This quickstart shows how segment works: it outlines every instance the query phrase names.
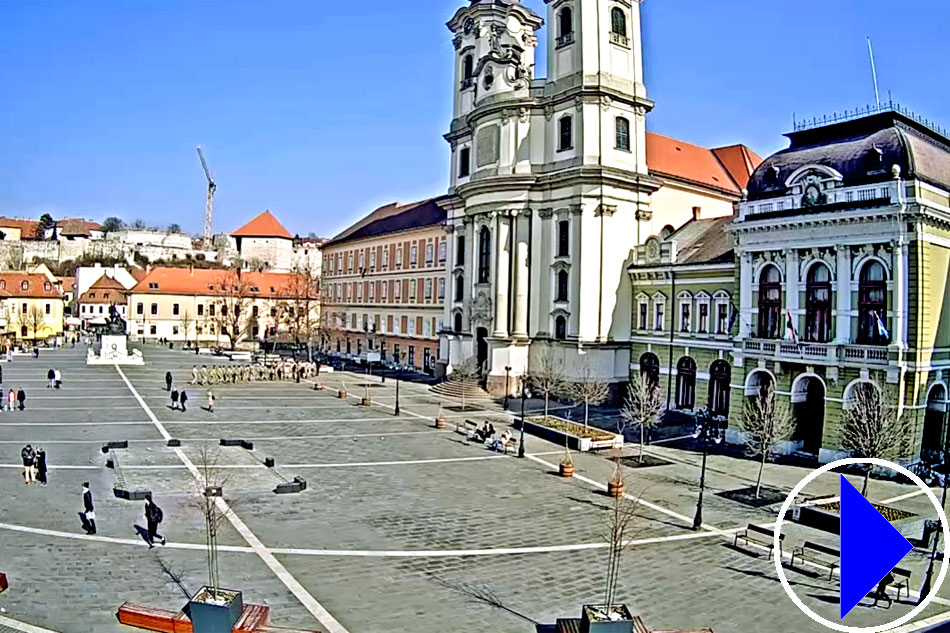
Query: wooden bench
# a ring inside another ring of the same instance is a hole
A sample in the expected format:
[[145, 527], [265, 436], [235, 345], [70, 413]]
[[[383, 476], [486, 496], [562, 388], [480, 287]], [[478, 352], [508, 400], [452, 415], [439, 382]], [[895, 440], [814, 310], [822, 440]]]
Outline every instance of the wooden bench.
[[0, 593], [8, 588], [8, 581], [6, 576], [4, 573], [0, 572]]
[[911, 574], [909, 570], [895, 567], [891, 571], [895, 578], [895, 582], [888, 586], [897, 588], [897, 600], [900, 601], [901, 588], [905, 591], [907, 597], [909, 600], [909, 585]]
[[478, 427], [477, 423], [466, 418], [465, 420], [456, 422], [456, 432], [465, 435], [469, 440], [474, 439], [474, 434]]
[[245, 604], [243, 610], [242, 615], [235, 624], [232, 630], [233, 633], [257, 633], [270, 624], [269, 607], [265, 605]]
[[806, 541], [802, 546], [793, 550], [791, 560], [791, 564], [794, 568], [796, 556], [803, 562], [807, 561], [819, 565], [824, 566], [829, 568], [829, 580], [833, 579], [834, 570], [840, 566], [840, 550], [817, 543]]
[[[738, 547], [738, 541], [743, 540], [748, 545], [753, 544], [768, 549], [770, 560], [773, 554], [774, 541], [773, 530], [752, 524], [748, 524], [746, 529], [741, 532], [736, 534], [734, 541], [734, 547]], [[780, 544], [778, 556], [782, 556], [781, 544], [784, 540], [785, 535], [780, 533], [779, 538]]]
[[180, 627], [176, 629], [175, 622], [181, 612], [151, 608], [126, 602], [120, 606], [116, 615], [119, 622], [124, 625], [165, 633], [175, 633], [183, 631]]

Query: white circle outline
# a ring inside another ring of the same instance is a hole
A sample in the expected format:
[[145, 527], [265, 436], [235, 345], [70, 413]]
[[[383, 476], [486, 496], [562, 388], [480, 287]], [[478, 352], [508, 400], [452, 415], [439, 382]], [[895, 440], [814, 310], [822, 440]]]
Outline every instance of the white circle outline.
[[[934, 493], [919, 477], [904, 467], [892, 462], [877, 458], [846, 458], [828, 463], [806, 475], [793, 489], [783, 504], [778, 515], [773, 533], [773, 543], [774, 551], [781, 552], [780, 534], [783, 521], [793, 501], [806, 485], [812, 481], [819, 475], [841, 466], [856, 464], [871, 464], [897, 471], [911, 479], [915, 484], [923, 490], [934, 506], [941, 521], [944, 543], [950, 542], [950, 527], [945, 513]], [[879, 633], [893, 629], [909, 621], [921, 613], [932, 601], [944, 580], [947, 573], [947, 555], [943, 559], [936, 583], [932, 587], [930, 593], [910, 612], [892, 622], [870, 627], [859, 627], [840, 624], [826, 619], [814, 612], [801, 601], [791, 588], [785, 575], [780, 556], [774, 557], [776, 572], [785, 591], [796, 606], [812, 620], [831, 629], [848, 633]]]

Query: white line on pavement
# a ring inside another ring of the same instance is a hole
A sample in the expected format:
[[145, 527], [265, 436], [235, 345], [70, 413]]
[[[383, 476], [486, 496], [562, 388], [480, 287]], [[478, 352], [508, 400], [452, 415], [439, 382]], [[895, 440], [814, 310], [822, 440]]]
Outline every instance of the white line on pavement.
[[[349, 633], [290, 573], [270, 552], [238, 516], [232, 510], [223, 497], [215, 497], [216, 504], [232, 525], [270, 569], [329, 633]], [[139, 394], [119, 366], [115, 365], [116, 370], [140, 405], [166, 440], [172, 438]], [[173, 448], [174, 451], [199, 483], [203, 480], [202, 475], [184, 452], [179, 448]]]
[[0, 625], [8, 627], [14, 630], [23, 632], [24, 633], [57, 633], [57, 632], [44, 628], [18, 621], [5, 616], [0, 615]]

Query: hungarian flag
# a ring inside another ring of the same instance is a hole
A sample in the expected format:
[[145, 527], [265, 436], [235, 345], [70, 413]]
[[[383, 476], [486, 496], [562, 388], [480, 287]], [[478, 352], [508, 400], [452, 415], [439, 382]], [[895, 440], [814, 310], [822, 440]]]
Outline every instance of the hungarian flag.
[[786, 326], [784, 339], [790, 341], [798, 345], [798, 337], [796, 329], [794, 325], [792, 317], [790, 311], [786, 309]]

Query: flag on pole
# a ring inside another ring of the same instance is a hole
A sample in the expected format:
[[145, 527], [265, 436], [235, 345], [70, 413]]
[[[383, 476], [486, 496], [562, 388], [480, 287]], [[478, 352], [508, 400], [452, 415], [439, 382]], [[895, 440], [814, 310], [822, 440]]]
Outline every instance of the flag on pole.
[[786, 326], [784, 339], [790, 341], [798, 345], [798, 337], [796, 329], [794, 325], [790, 311], [786, 309]]
[[735, 306], [734, 303], [730, 302], [730, 306], [731, 310], [726, 331], [726, 332], [731, 333], [736, 322], [740, 315], [739, 312]]
[[877, 311], [872, 311], [871, 315], [872, 314], [875, 321], [875, 324], [878, 335], [884, 340], [890, 340], [891, 336], [889, 331]]

